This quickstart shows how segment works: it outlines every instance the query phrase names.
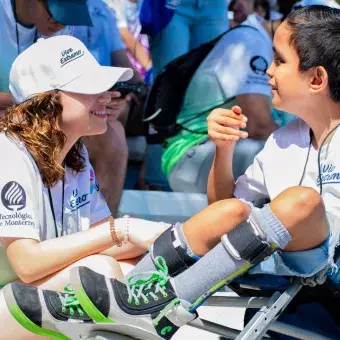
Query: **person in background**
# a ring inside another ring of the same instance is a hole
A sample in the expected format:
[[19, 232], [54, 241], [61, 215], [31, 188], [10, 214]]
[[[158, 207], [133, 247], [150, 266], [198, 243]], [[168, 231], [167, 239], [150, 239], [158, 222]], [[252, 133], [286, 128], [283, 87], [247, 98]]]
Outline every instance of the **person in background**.
[[272, 21], [279, 20], [283, 18], [283, 14], [280, 13], [276, 11], [271, 8], [271, 5], [269, 0], [255, 0], [254, 8], [254, 12], [258, 15], [258, 19], [259, 21], [263, 20]]
[[140, 6], [140, 1], [134, 0], [104, 0], [115, 12], [117, 20], [117, 24], [123, 41], [127, 49], [130, 60], [135, 69], [140, 73], [147, 84], [151, 84], [152, 62], [149, 50], [149, 44], [148, 37], [140, 32], [142, 28], [139, 20]]
[[[173, 14], [170, 21], [160, 31], [152, 32], [150, 48], [153, 65], [153, 77], [156, 78], [166, 64], [196, 47], [212, 40], [224, 32], [228, 30], [229, 26], [227, 10], [227, 5], [225, 0], [188, 0], [176, 1], [164, 1], [166, 7], [170, 9]], [[170, 189], [166, 178], [161, 166], [161, 161], [163, 150], [162, 146], [156, 144], [148, 146], [145, 167], [145, 182], [152, 187], [166, 190]], [[145, 6], [153, 1], [145, 0], [142, 7], [141, 18], [143, 15], [143, 11], [151, 10]], [[151, 18], [155, 20], [159, 20], [159, 18]]]
[[247, 19], [250, 14], [256, 13], [257, 17], [260, 22], [265, 20], [272, 21], [279, 20], [283, 18], [282, 14], [272, 9], [269, 0], [233, 0], [229, 6], [229, 10], [233, 12], [233, 16], [232, 27], [239, 25]]
[[10, 68], [17, 56], [30, 46], [36, 40], [38, 33], [49, 36], [63, 29], [67, 25], [80, 25], [91, 26], [92, 22], [87, 7], [86, 0], [63, 1], [53, 0], [0, 0], [0, 98], [0, 116], [4, 113], [5, 109], [12, 105], [13, 101], [8, 89], [9, 75]]

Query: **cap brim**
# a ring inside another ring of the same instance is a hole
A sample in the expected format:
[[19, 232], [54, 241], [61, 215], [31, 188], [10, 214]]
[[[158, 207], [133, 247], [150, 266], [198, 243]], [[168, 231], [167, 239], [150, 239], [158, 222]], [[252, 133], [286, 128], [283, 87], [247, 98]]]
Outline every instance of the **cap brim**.
[[80, 1], [58, 0], [47, 0], [47, 5], [50, 12], [54, 20], [64, 25], [85, 26], [93, 26], [92, 20], [90, 15], [86, 1]]
[[58, 89], [65, 91], [76, 93], [85, 94], [99, 94], [107, 91], [115, 85], [119, 81], [127, 81], [133, 77], [133, 70], [128, 68], [109, 67], [105, 66], [100, 66], [95, 69], [85, 73], [79, 77], [59, 88]]

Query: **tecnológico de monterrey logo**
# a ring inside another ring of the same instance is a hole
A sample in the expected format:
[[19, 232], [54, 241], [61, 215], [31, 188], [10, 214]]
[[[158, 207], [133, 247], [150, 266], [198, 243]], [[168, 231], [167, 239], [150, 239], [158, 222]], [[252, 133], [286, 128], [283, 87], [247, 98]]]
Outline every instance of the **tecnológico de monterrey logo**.
[[26, 194], [22, 186], [18, 183], [14, 181], [11, 181], [4, 186], [1, 193], [1, 199], [2, 203], [8, 210], [15, 211], [19, 211], [25, 208], [26, 206]]

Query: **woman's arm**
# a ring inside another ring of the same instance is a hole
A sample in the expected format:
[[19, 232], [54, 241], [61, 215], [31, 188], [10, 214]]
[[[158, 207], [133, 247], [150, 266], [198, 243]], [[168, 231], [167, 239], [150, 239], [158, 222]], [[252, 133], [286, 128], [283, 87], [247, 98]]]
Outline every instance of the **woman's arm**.
[[[106, 218], [98, 225], [88, 230], [61, 237], [43, 241], [39, 243], [38, 241], [30, 239], [15, 239], [3, 238], [2, 243], [4, 244], [7, 255], [14, 271], [23, 282], [30, 283], [38, 280], [56, 272], [85, 257], [94, 254], [99, 253], [111, 247], [113, 243], [112, 237], [110, 231], [109, 223]], [[117, 235], [119, 239], [123, 240], [123, 236], [117, 229]]]
[[[105, 219], [95, 224], [88, 230], [61, 237], [39, 242], [32, 239], [14, 239], [4, 238], [1, 240], [5, 247], [6, 252], [13, 269], [23, 282], [30, 283], [38, 280], [57, 272], [75, 262], [85, 257], [99, 253], [113, 257], [118, 260], [135, 258], [146, 252], [149, 247], [170, 225], [166, 224], [143, 220], [134, 218], [129, 218], [129, 243], [120, 247], [112, 247], [113, 242], [110, 230], [108, 219]], [[126, 219], [115, 219], [115, 228], [118, 239], [123, 241]]]
[[115, 227], [119, 235], [125, 234], [125, 230], [128, 230], [128, 238], [129, 242], [121, 247], [112, 247], [100, 253], [106, 255], [113, 257], [117, 260], [126, 260], [135, 258], [145, 253], [154, 242], [165, 230], [172, 225], [160, 222], [155, 222], [136, 218], [128, 217], [121, 218], [115, 219]]

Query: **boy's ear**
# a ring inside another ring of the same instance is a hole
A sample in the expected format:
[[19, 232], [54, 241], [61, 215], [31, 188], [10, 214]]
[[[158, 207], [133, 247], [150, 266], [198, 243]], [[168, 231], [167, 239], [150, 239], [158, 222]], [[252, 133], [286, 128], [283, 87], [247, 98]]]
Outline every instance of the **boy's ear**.
[[310, 90], [315, 93], [322, 91], [323, 91], [328, 88], [328, 74], [326, 70], [323, 66], [319, 66], [315, 68], [312, 71], [310, 82]]

